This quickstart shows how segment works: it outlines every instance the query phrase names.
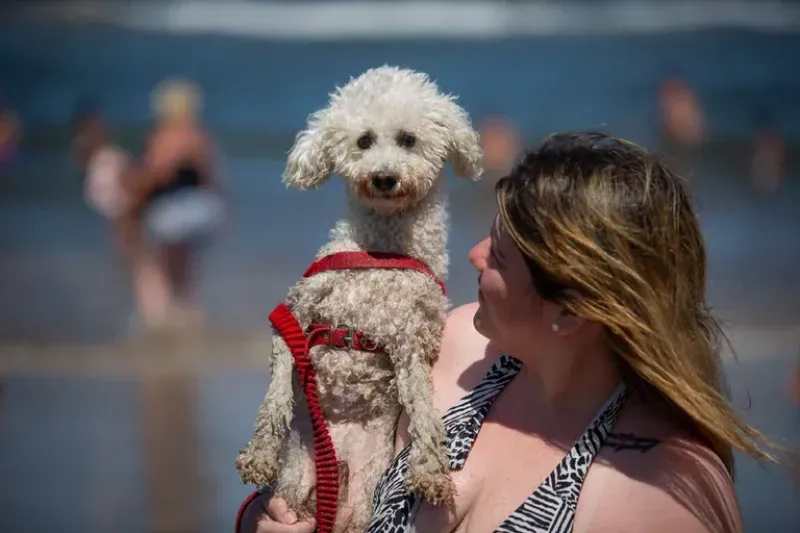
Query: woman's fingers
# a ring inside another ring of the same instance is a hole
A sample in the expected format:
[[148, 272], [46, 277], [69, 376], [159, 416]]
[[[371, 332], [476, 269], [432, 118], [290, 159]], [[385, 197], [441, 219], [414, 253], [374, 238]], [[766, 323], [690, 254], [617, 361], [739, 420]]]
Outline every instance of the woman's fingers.
[[296, 515], [292, 521], [290, 514], [285, 521], [283, 517], [291, 512], [286, 501], [280, 497], [274, 496], [267, 501], [265, 507], [267, 514], [273, 521], [291, 524], [297, 520]]
[[269, 501], [266, 506], [267, 515], [274, 521], [290, 525], [298, 522], [298, 517], [295, 511], [289, 508], [287, 502], [283, 499], [279, 497], [272, 497]]
[[286, 524], [273, 521], [268, 517], [264, 517], [258, 524], [256, 531], [256, 533], [314, 533], [316, 530], [316, 524], [313, 519], [296, 521], [294, 524]]
[[315, 519], [299, 520], [295, 511], [290, 508], [284, 499], [272, 495], [271, 491], [266, 490], [252, 501], [246, 510], [240, 533], [314, 533], [316, 529]]

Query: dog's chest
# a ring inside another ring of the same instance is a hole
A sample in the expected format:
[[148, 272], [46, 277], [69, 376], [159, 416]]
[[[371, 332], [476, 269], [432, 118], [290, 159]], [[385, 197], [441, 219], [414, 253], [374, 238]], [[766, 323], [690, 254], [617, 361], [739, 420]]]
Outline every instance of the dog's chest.
[[441, 290], [432, 278], [423, 273], [399, 269], [372, 269], [368, 270], [337, 271], [325, 272], [306, 279], [296, 285], [289, 294], [288, 302], [302, 324], [306, 326], [313, 321], [331, 325], [344, 324], [370, 335], [381, 336], [394, 335], [398, 326], [410, 324], [416, 314], [427, 314], [429, 307], [446, 306], [446, 301], [441, 294]]
[[311, 349], [310, 356], [316, 372], [316, 382], [319, 399], [328, 420], [366, 420], [392, 409], [398, 403], [394, 369], [388, 356], [381, 352], [372, 353], [348, 349], [339, 349], [327, 346], [318, 346]]
[[[394, 345], [418, 334], [416, 329], [438, 315], [431, 310], [441, 311], [442, 321], [446, 310], [446, 301], [439, 287], [431, 277], [421, 273], [397, 269], [387, 270], [372, 269], [368, 270], [324, 272], [305, 279], [291, 289], [287, 302], [303, 327], [307, 328], [312, 322], [333, 326], [346, 326], [381, 344], [389, 342]], [[339, 348], [324, 345], [312, 347], [310, 354], [316, 372], [320, 399], [329, 417], [337, 418], [368, 417], [392, 408], [397, 401], [394, 367], [388, 354], [380, 350], [373, 352]]]

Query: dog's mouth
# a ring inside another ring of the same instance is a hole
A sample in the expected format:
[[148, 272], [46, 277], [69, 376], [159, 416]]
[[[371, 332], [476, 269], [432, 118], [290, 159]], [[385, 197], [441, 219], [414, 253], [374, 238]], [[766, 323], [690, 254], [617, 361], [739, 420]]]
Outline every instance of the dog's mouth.
[[357, 192], [360, 197], [366, 200], [391, 201], [403, 201], [411, 199], [414, 195], [414, 191], [400, 180], [397, 184], [390, 188], [377, 188], [372, 180], [368, 179], [359, 182], [357, 186]]
[[393, 187], [389, 188], [385, 186], [381, 187], [376, 187], [373, 180], [367, 179], [357, 182], [356, 189], [356, 194], [364, 205], [379, 212], [389, 214], [403, 211], [413, 206], [417, 201], [416, 190], [400, 179]]

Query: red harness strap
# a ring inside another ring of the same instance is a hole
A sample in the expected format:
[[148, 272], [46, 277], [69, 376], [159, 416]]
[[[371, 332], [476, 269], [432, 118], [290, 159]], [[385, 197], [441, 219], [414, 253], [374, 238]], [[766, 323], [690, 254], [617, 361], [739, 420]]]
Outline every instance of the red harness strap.
[[318, 533], [331, 533], [335, 521], [339, 487], [338, 470], [338, 463], [332, 441], [329, 434], [319, 402], [316, 385], [316, 374], [309, 357], [312, 335], [307, 338], [296, 318], [285, 304], [281, 303], [268, 317], [287, 345], [292, 354], [308, 402], [313, 431], [316, 476], [317, 506], [316, 516]]
[[[338, 463], [335, 450], [320, 406], [316, 383], [316, 374], [309, 356], [310, 347], [325, 344], [341, 348], [348, 348], [369, 352], [380, 351], [380, 347], [360, 332], [355, 332], [348, 326], [335, 326], [312, 323], [306, 333], [287, 305], [281, 302], [268, 317], [279, 334], [283, 338], [292, 354], [308, 402], [313, 431], [316, 478], [317, 508], [316, 517], [318, 533], [329, 533], [333, 530], [338, 502], [339, 484]], [[418, 271], [435, 278], [434, 273], [423, 263], [405, 255], [377, 252], [341, 252], [326, 256], [311, 264], [304, 274], [306, 278], [321, 272], [336, 270], [357, 269], [402, 269]], [[444, 283], [436, 279], [437, 283], [445, 293]]]
[[355, 252], [339, 252], [324, 257], [311, 264], [303, 276], [308, 277], [321, 272], [333, 270], [362, 269], [399, 269], [412, 270], [426, 274], [433, 278], [440, 287], [443, 293], [446, 294], [444, 283], [436, 277], [429, 267], [422, 262], [411, 257], [399, 254], [384, 252], [368, 252], [359, 251]]

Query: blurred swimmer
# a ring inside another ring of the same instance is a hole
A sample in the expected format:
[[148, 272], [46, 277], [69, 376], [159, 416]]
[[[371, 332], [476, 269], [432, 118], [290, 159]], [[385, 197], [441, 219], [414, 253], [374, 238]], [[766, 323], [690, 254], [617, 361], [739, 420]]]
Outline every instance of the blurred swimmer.
[[138, 171], [129, 175], [126, 185], [132, 199], [131, 213], [140, 226], [143, 250], [137, 274], [137, 285], [145, 301], [153, 302], [151, 317], [158, 323], [184, 326], [202, 324], [202, 314], [196, 293], [195, 263], [197, 252], [213, 235], [226, 214], [216, 146], [199, 119], [202, 106], [202, 94], [200, 88], [192, 82], [180, 80], [167, 80], [153, 90], [152, 105], [156, 122], [149, 136]]

